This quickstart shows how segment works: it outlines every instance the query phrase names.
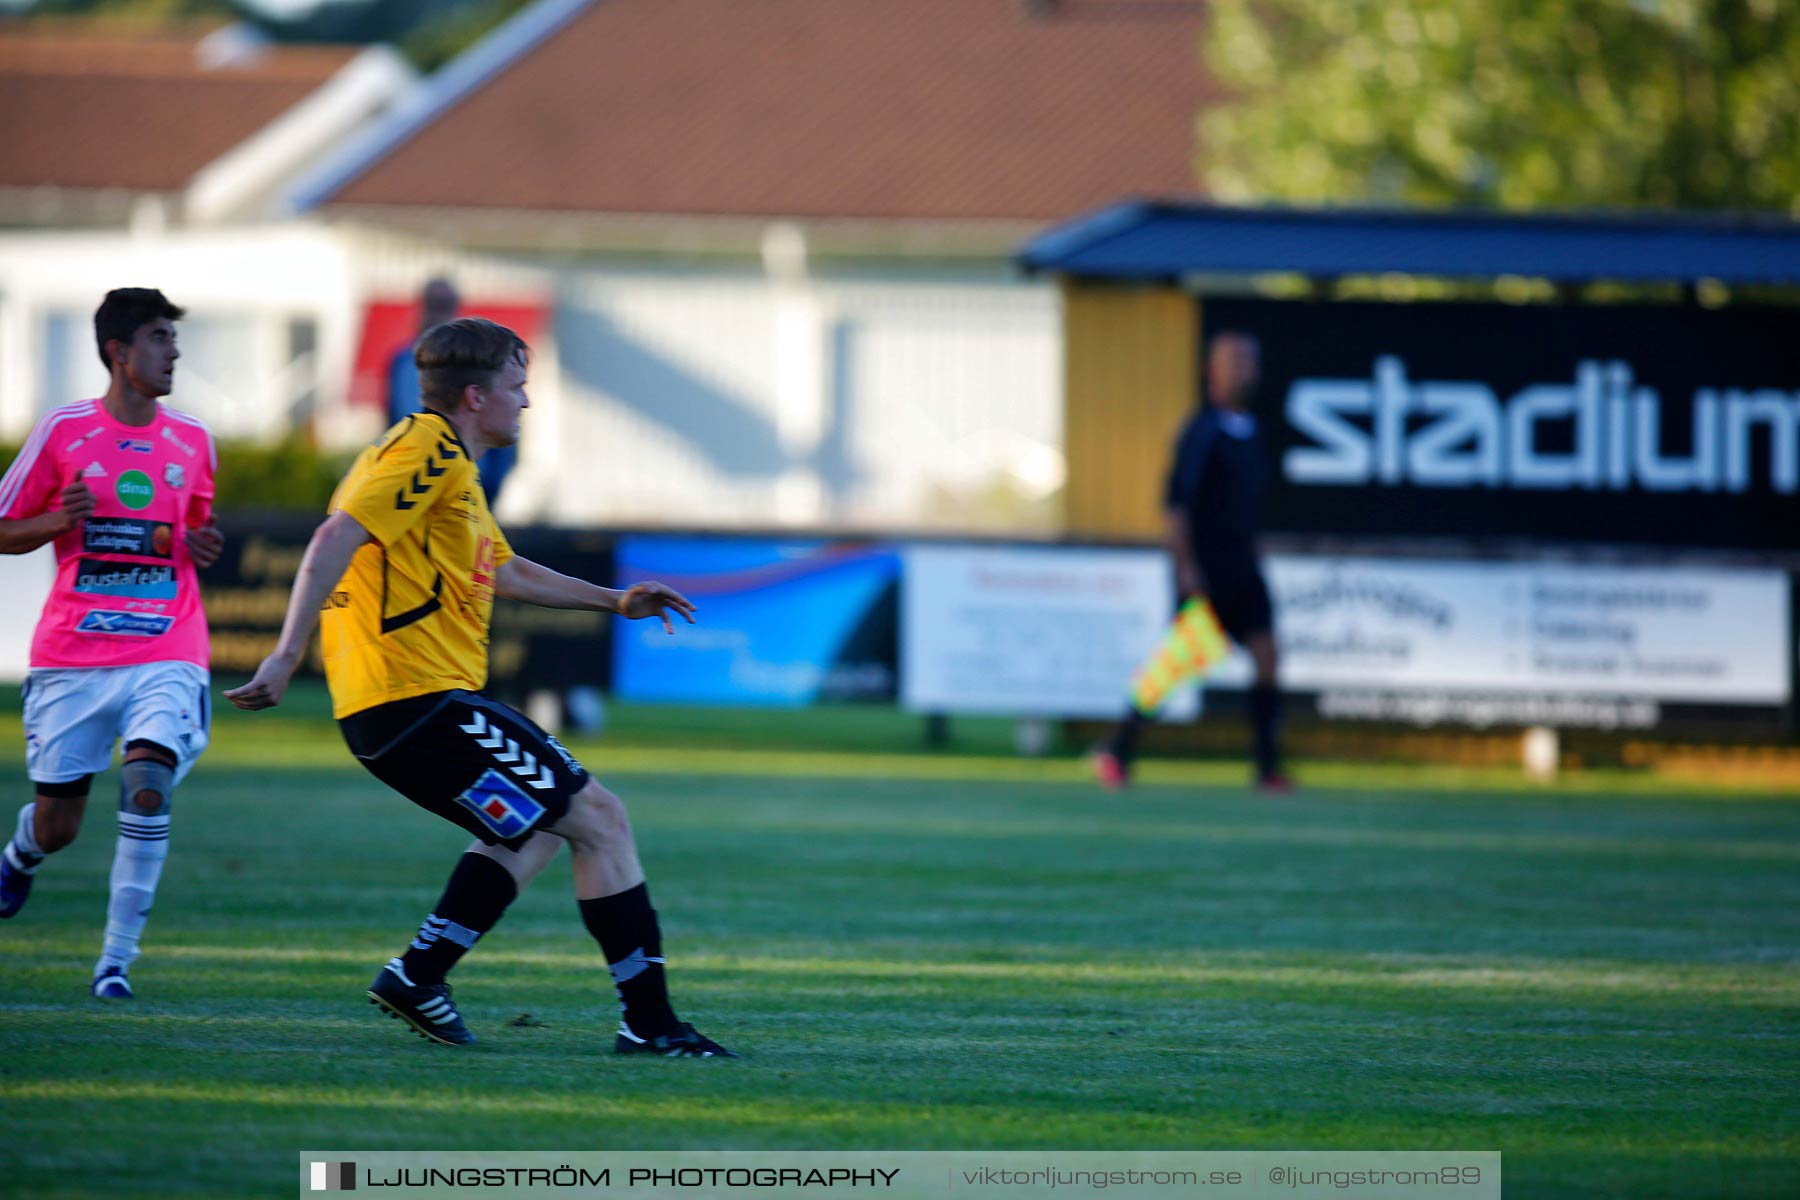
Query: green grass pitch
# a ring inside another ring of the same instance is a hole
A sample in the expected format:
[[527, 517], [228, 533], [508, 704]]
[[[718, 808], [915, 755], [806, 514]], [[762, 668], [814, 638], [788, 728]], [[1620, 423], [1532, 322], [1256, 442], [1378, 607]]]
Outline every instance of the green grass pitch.
[[[1237, 786], [1240, 766], [1159, 764], [1129, 797], [1102, 797], [1071, 760], [1023, 761], [1000, 752], [995, 726], [949, 755], [920, 752], [915, 725], [889, 716], [794, 718], [624, 710], [607, 740], [571, 744], [630, 804], [664, 925], [676, 1006], [703, 1030], [748, 1055], [742, 1063], [616, 1059], [609, 1053], [615, 1009], [599, 953], [579, 927], [565, 858], [552, 866], [453, 976], [477, 1047], [429, 1047], [364, 1003], [363, 988], [430, 907], [464, 839], [355, 770], [327, 723], [303, 699], [298, 716], [221, 715], [214, 748], [177, 798], [172, 856], [128, 1006], [91, 1001], [84, 990], [103, 921], [116, 775], [100, 780], [82, 840], [46, 867], [25, 913], [0, 925], [0, 1196], [291, 1195], [298, 1149], [1500, 1149], [1508, 1196], [1683, 1197], [1800, 1195], [1800, 806], [1787, 799], [1636, 787], [1618, 775], [1536, 790], [1494, 775], [1300, 767], [1308, 788], [1290, 799], [1259, 800]], [[24, 785], [14, 698], [0, 710], [0, 822], [9, 828]]]

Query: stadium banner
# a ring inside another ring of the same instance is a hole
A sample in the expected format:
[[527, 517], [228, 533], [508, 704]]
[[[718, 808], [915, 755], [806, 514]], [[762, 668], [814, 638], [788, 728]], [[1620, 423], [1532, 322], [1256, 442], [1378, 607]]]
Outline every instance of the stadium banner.
[[[1435, 724], [1650, 728], [1681, 708], [1775, 716], [1792, 701], [1790, 580], [1786, 572], [1770, 569], [1272, 555], [1266, 560], [1287, 691], [1312, 696], [1318, 715], [1336, 719]], [[1121, 712], [1130, 678], [1170, 621], [1172, 584], [1168, 557], [1152, 549], [915, 544], [905, 548], [900, 628], [902, 704], [911, 711], [1105, 719]], [[1249, 658], [1240, 649], [1203, 686], [1237, 692], [1250, 684]], [[1192, 715], [1193, 689], [1170, 702], [1171, 720]]]
[[1800, 309], [1764, 307], [1502, 305], [1490, 303], [1319, 303], [1210, 298], [1202, 302], [1202, 334], [1233, 328], [1253, 333], [1262, 343], [1262, 385], [1253, 406], [1263, 419], [1274, 459], [1267, 528], [1284, 532], [1385, 537], [1507, 538], [1792, 550], [1800, 547], [1800, 526], [1792, 516], [1800, 479], [1800, 355]]
[[1348, 1195], [1377, 1196], [1390, 1200], [1501, 1200], [1502, 1154], [1498, 1151], [1133, 1151], [771, 1151], [354, 1151], [300, 1152], [298, 1195], [377, 1188], [391, 1196], [473, 1196], [693, 1197], [870, 1194], [901, 1200], [1016, 1198], [1102, 1193], [1137, 1200], [1171, 1200], [1202, 1195], [1230, 1200], [1324, 1200]]
[[895, 696], [897, 600], [901, 559], [896, 547], [878, 542], [788, 538], [627, 535], [617, 541], [616, 578], [621, 586], [652, 578], [672, 586], [696, 603], [697, 625], [679, 622], [673, 638], [655, 621], [617, 622], [614, 627], [614, 690], [621, 699], [704, 704], [798, 707], [824, 701], [891, 701]]
[[[1174, 579], [1168, 555], [1148, 548], [911, 544], [906, 546], [901, 626], [901, 700], [909, 711], [1061, 718], [1111, 718], [1123, 713], [1131, 678], [1166, 630], [1173, 614]], [[1163, 714], [1170, 720], [1191, 719], [1198, 707], [1194, 688], [1172, 695]]]
[[[1769, 569], [1680, 566], [1621, 566], [1274, 555], [1265, 564], [1276, 609], [1284, 686], [1317, 695], [1320, 716], [1430, 724], [1540, 724], [1640, 728], [1657, 724], [1666, 705], [1742, 706], [1778, 710], [1792, 700], [1790, 579], [1784, 572]], [[1241, 651], [1208, 681], [1211, 686], [1247, 687], [1251, 668]]]
[[[323, 517], [312, 514], [224, 514], [219, 517], [226, 539], [220, 561], [200, 573], [211, 634], [211, 670], [219, 681], [249, 676], [273, 648], [283, 620], [295, 576], [309, 539]], [[523, 693], [534, 689], [605, 685], [609, 667], [608, 616], [600, 613], [553, 610], [502, 600], [495, 604], [490, 643], [490, 686], [498, 691]], [[514, 551], [563, 573], [605, 583], [612, 578], [612, 535], [546, 527], [521, 527], [507, 532]], [[297, 675], [315, 678], [323, 676], [316, 635]]]

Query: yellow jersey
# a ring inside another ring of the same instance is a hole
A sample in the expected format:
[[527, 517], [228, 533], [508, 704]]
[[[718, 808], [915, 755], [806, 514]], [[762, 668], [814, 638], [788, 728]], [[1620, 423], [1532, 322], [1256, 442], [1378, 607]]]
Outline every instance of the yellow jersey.
[[362, 452], [331, 498], [330, 509], [346, 511], [375, 539], [357, 550], [341, 582], [326, 599], [321, 616], [323, 658], [336, 719], [388, 702], [456, 688], [478, 690], [486, 683], [495, 571], [514, 554], [488, 509], [475, 464], [447, 417], [427, 411], [408, 416]]

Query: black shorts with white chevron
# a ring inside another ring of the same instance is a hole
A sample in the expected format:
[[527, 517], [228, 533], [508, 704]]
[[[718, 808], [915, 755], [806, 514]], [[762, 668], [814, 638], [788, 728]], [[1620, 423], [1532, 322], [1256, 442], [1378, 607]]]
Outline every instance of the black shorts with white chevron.
[[531, 833], [556, 823], [567, 811], [570, 799], [587, 781], [587, 772], [554, 737], [512, 708], [470, 691], [454, 690], [377, 706], [339, 720], [340, 728], [350, 749], [371, 773], [415, 803], [464, 828], [484, 842], [517, 848]]

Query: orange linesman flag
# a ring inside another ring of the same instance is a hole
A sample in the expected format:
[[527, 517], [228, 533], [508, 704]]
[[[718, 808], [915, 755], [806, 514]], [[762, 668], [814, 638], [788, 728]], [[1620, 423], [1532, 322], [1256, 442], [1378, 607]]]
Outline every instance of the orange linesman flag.
[[1131, 694], [1133, 705], [1139, 713], [1149, 716], [1156, 714], [1173, 688], [1209, 673], [1230, 654], [1229, 641], [1209, 601], [1197, 595], [1185, 601], [1161, 642], [1134, 676]]

